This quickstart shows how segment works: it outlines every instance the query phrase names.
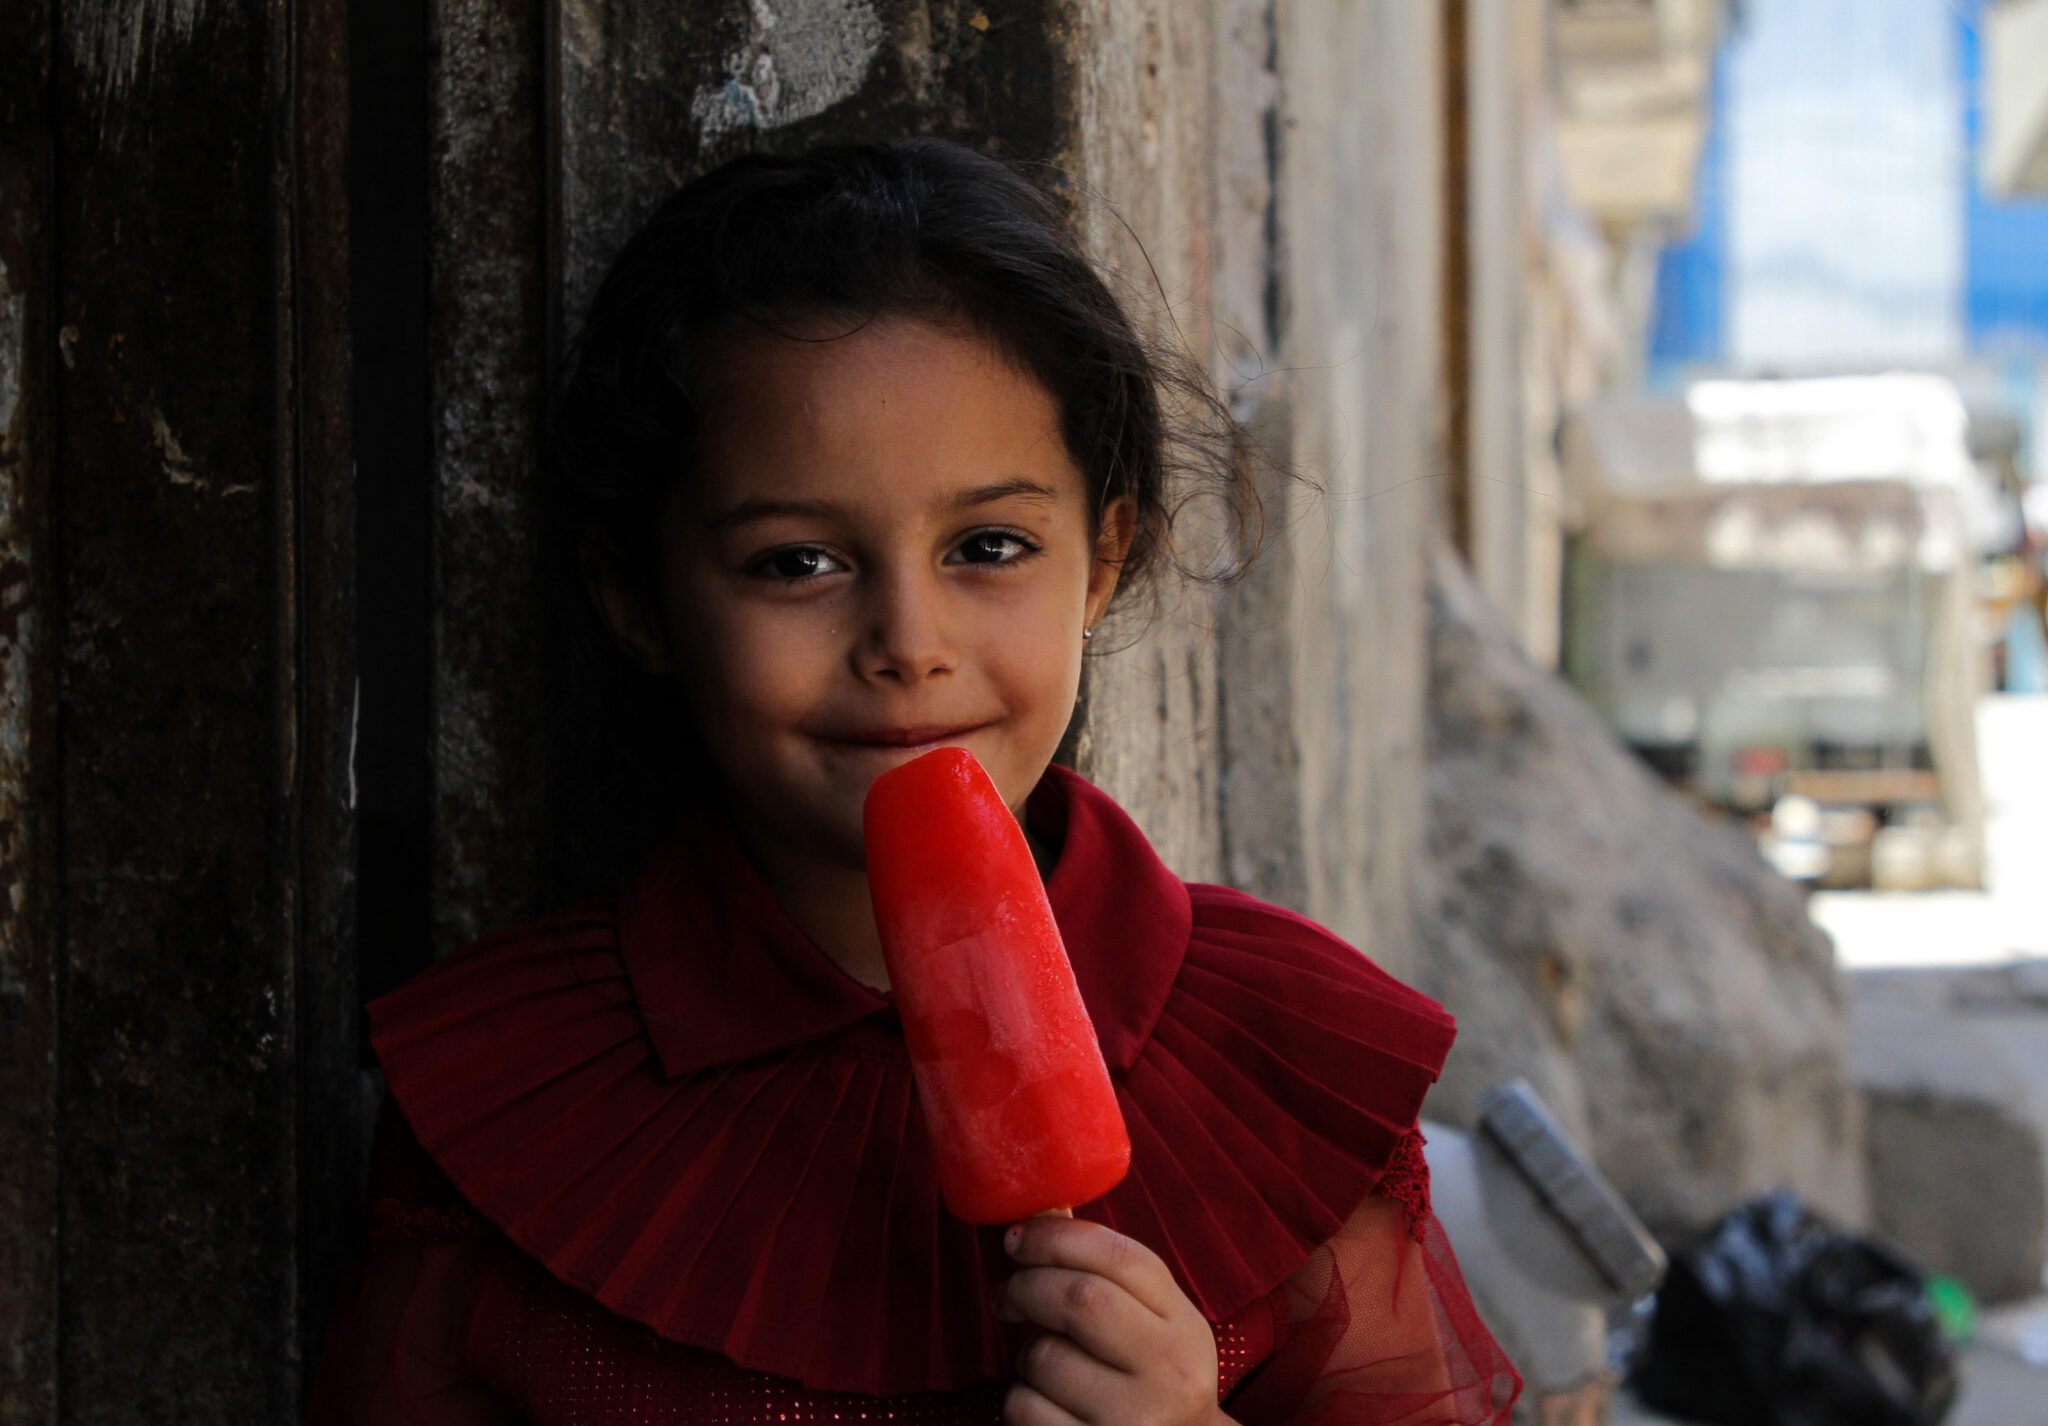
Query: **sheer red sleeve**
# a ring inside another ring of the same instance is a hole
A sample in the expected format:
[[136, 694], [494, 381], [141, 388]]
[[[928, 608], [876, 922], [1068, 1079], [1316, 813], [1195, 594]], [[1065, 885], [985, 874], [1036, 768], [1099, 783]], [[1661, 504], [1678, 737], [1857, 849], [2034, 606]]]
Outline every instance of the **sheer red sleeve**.
[[388, 1110], [374, 1148], [367, 1244], [354, 1281], [337, 1308], [310, 1400], [308, 1426], [520, 1426], [520, 1418], [489, 1393], [463, 1362], [462, 1327], [474, 1292], [485, 1227], [454, 1193]]
[[1416, 1142], [1414, 1155], [1398, 1157], [1379, 1196], [1367, 1199], [1344, 1227], [1289, 1279], [1282, 1291], [1289, 1322], [1273, 1355], [1228, 1403], [1229, 1413], [1246, 1426], [1506, 1426], [1521, 1383], [1476, 1312], [1444, 1232], [1428, 1208], [1426, 1175]]

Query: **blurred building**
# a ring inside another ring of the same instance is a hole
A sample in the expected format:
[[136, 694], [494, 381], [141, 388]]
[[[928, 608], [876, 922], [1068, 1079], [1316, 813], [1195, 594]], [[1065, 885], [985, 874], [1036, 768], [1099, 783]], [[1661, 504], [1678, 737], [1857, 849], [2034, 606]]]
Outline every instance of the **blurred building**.
[[1763, 0], [1747, 8], [1727, 50], [1725, 81], [1727, 248], [1724, 359], [1740, 371], [1790, 373], [1936, 366], [1954, 362], [1964, 351], [1964, 129], [1955, 19], [1947, 5], [1917, 0]]
[[[1645, 378], [1670, 397], [1680, 425], [1703, 415], [1701, 381], [1789, 379], [1783, 403], [1820, 388], [1796, 379], [1917, 371], [1960, 398], [1962, 427], [1947, 443], [1958, 466], [1945, 515], [1962, 551], [1937, 600], [1915, 597], [1879, 622], [1918, 630], [1891, 661], [1896, 716], [1911, 692], [1919, 753], [1848, 752], [1834, 733], [1750, 754], [1751, 773], [1736, 774], [1737, 751], [1703, 752], [1694, 729], [1657, 757], [1724, 805], [1751, 808], [1761, 788], [1783, 792], [1818, 760], [1948, 769], [1940, 797], [1900, 779], [1889, 805], [1846, 795], [1847, 782], [1825, 784], [1843, 802], [1883, 816], [1941, 816], [1977, 842], [1968, 703], [2007, 669], [2008, 625], [2034, 633], [2027, 602], [2040, 588], [2038, 561], [2020, 514], [2048, 471], [2048, 204], [2024, 191], [2040, 123], [2048, 47], [2039, 4], [1933, 0], [1754, 0], [1738, 9], [1713, 62], [1711, 124], [1701, 147], [1695, 212], [1657, 259]], [[1627, 681], [1600, 634], [1647, 615], [1609, 581], [1616, 536], [1614, 492], [1646, 477], [1609, 470], [1587, 490], [1607, 489], [1605, 514], [1584, 509], [1570, 628], [1574, 674], [1639, 746], [1658, 741], [1640, 706], [1625, 715], [1614, 694]], [[1741, 615], [1742, 600], [1723, 604], [1721, 634], [1672, 647], [1762, 649], [1809, 598], [1786, 591]], [[1875, 407], [1859, 416], [1860, 481], [1916, 460], [1911, 434]], [[1721, 382], [1751, 414], [1719, 440], [1722, 454], [1767, 437], [1768, 389]], [[1587, 447], [1622, 460], [1616, 434], [1631, 422], [1611, 404], [1590, 414]], [[1845, 577], [1817, 546], [1784, 571], [1810, 587]], [[1703, 425], [1684, 480], [1706, 491], [1715, 443]], [[1782, 675], [1784, 658], [1757, 653], [1736, 682], [1752, 689]], [[1775, 781], [1757, 771], [1774, 757], [1787, 759]], [[1883, 698], [1869, 698], [1857, 716], [1875, 718]], [[1948, 874], [1969, 883], [1960, 854]]]
[[1972, 715], [1977, 695], [1976, 550], [1996, 500], [1971, 457], [1967, 414], [1954, 384], [1936, 375], [1894, 375], [1695, 383], [1685, 397], [1623, 392], [1588, 405], [1568, 443], [1579, 521], [1571, 566], [1569, 674], [1639, 756], [1724, 808], [1756, 815], [1784, 805], [1765, 847], [1788, 875], [1851, 886], [1869, 881], [1875, 837], [1883, 824], [1925, 824], [1930, 878], [1968, 886], [1977, 882], [1984, 821]]
[[1985, 366], [1992, 388], [2023, 387], [1996, 399], [2031, 420], [2039, 365], [2048, 351], [2048, 207], [2021, 177], [2039, 144], [2047, 47], [2039, 0], [1750, 0], [1726, 38], [1716, 66], [1713, 126], [1702, 149], [1696, 220], [1659, 259], [1650, 350], [1652, 375], [1666, 382], [1691, 369], [1751, 374]]
[[2048, 62], [2048, 0], [2002, 0], [1985, 13], [1986, 85], [1986, 133], [1983, 152], [1984, 187], [2002, 198], [2026, 194], [2048, 196]]
[[1689, 219], [1707, 122], [1712, 62], [1725, 8], [1720, 0], [1478, 0], [1448, 12], [1465, 20], [1465, 103], [1451, 103], [1452, 140], [1466, 153], [1463, 194], [1455, 191], [1448, 242], [1447, 359], [1450, 389], [1448, 526], [1490, 600], [1506, 616], [1532, 658], [1553, 667], [1558, 659], [1565, 494], [1558, 457], [1560, 429], [1571, 411], [1605, 387], [1638, 375], [1655, 253]]

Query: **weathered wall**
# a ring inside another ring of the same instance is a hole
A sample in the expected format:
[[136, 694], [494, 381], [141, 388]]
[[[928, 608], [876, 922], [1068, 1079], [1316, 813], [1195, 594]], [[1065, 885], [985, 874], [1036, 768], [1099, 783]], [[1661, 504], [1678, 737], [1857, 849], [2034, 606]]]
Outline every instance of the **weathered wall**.
[[1290, 505], [1293, 551], [1285, 566], [1296, 629], [1289, 672], [1298, 771], [1282, 792], [1299, 806], [1306, 910], [1401, 974], [1414, 966], [1408, 884], [1415, 871], [1422, 838], [1423, 553], [1435, 510], [1439, 444], [1439, 39], [1432, 7], [1387, 1], [1309, 6], [1287, 13], [1283, 36], [1281, 270], [1293, 461], [1321, 492], [1295, 485]]
[[0, 9], [0, 1152], [8, 1166], [0, 1174], [0, 1421], [47, 1420], [55, 1402], [57, 1274], [57, 1042], [56, 873], [53, 791], [56, 690], [50, 628], [52, 579], [50, 386], [56, 354], [50, 283], [54, 253], [48, 218], [53, 179], [44, 97], [49, 89], [50, 15], [46, 2]]
[[429, 11], [432, 59], [428, 74], [428, 364], [432, 498], [430, 733], [433, 947], [444, 953], [531, 910], [544, 850], [546, 627], [540, 584], [539, 474], [545, 382], [548, 178], [545, 54], [539, 42], [546, 9], [538, 0], [435, 0]]
[[[1309, 912], [1398, 970], [1411, 961], [1408, 883], [1420, 837], [1421, 535], [1432, 519], [1437, 422], [1437, 35], [1433, 8], [1402, 3], [1222, 3], [1213, 5], [1103, 6], [1083, 11], [1079, 170], [1129, 230], [1100, 209], [1087, 229], [1098, 251], [1128, 278], [1146, 273], [1133, 248], [1141, 240], [1168, 302], [1164, 315], [1211, 368], [1265, 452], [1263, 543], [1245, 581], [1216, 595], [1199, 586], [1172, 592], [1161, 615], [1091, 669], [1081, 765], [1131, 808], [1183, 875], [1221, 878]], [[1200, 568], [1245, 554], [1204, 544], [1199, 526], [1187, 555]]]
[[[1464, 76], [1466, 177], [1458, 220], [1466, 228], [1465, 317], [1469, 368], [1460, 393], [1463, 441], [1455, 453], [1469, 517], [1460, 545], [1488, 599], [1521, 629], [1529, 598], [1525, 528], [1532, 498], [1523, 458], [1524, 267], [1530, 242], [1527, 184], [1529, 137], [1525, 104], [1529, 58], [1541, 55], [1543, 0], [1453, 0], [1465, 8]], [[1535, 615], [1555, 614], [1554, 600]]]
[[[1217, 87], [1236, 58], [1233, 37], [1210, 4], [1081, 4], [1073, 32], [1077, 87], [1073, 140], [1063, 158], [1083, 188], [1082, 230], [1144, 322], [1186, 341], [1198, 356], [1206, 356], [1212, 321], [1205, 290], [1220, 256], [1214, 239], [1218, 146], [1234, 124], [1256, 129], [1261, 105], [1220, 105]], [[1157, 611], [1138, 608], [1106, 627], [1103, 651], [1088, 662], [1084, 723], [1076, 747], [1076, 764], [1122, 799], [1184, 875], [1214, 877], [1219, 862], [1215, 640], [1210, 597], [1200, 589], [1164, 586]], [[1199, 565], [1221, 556], [1211, 531], [1183, 529], [1182, 560]]]
[[966, 0], [728, 0], [686, 7], [633, 5], [611, 0], [563, 0], [555, 14], [552, 62], [557, 69], [558, 309], [570, 322], [584, 308], [615, 248], [675, 187], [715, 163], [750, 148], [795, 149], [826, 141], [854, 142], [923, 132], [1036, 161], [1058, 160], [1071, 142], [1074, 116], [1073, 22], [1064, 5], [1037, 0], [985, 5]]

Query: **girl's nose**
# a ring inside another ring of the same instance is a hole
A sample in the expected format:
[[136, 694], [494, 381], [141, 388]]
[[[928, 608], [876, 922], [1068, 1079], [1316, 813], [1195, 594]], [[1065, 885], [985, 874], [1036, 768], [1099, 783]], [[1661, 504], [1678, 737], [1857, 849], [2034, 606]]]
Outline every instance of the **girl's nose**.
[[946, 634], [941, 592], [931, 586], [937, 581], [920, 579], [914, 575], [896, 575], [876, 581], [865, 634], [855, 652], [856, 668], [863, 678], [908, 685], [954, 670], [958, 657], [952, 641]]

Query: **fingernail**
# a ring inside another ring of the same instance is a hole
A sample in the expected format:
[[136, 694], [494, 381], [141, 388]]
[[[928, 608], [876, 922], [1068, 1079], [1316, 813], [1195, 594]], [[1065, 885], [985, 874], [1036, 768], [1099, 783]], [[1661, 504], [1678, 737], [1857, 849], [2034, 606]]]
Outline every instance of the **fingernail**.
[[1023, 1234], [1023, 1229], [1021, 1225], [1014, 1225], [1007, 1229], [1004, 1238], [1004, 1245], [1006, 1252], [1014, 1255], [1019, 1247]]

